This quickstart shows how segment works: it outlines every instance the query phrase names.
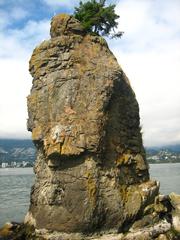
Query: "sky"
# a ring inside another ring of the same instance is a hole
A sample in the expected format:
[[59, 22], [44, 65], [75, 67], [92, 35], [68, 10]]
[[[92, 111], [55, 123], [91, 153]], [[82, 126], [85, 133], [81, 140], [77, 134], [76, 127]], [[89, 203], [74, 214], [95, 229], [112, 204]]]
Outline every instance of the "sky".
[[[128, 77], [135, 92], [140, 108], [140, 113], [143, 138], [145, 146], [155, 146], [180, 143], [180, 13], [180, 0], [107, 0], [107, 3], [111, 3], [116, 4], [116, 13], [120, 15], [118, 29], [125, 32], [121, 39], [113, 40], [107, 39], [110, 48]], [[26, 97], [29, 95], [32, 84], [32, 79], [28, 71], [28, 63], [34, 48], [45, 39], [49, 39], [50, 19], [56, 14], [65, 12], [72, 15], [74, 7], [78, 5], [79, 1], [71, 0], [0, 0], [0, 138], [30, 138], [31, 134], [26, 129], [27, 112]]]

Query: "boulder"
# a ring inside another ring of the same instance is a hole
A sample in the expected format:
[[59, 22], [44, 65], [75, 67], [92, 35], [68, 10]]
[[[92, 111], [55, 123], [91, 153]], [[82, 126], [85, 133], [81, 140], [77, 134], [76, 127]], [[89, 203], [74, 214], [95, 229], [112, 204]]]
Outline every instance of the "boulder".
[[172, 193], [168, 196], [170, 197], [170, 201], [173, 207], [172, 216], [172, 222], [174, 230], [180, 235], [180, 195], [179, 195], [175, 193]]
[[62, 14], [54, 17], [51, 23], [51, 39], [43, 42], [34, 50], [30, 62], [30, 72], [33, 78], [33, 85], [28, 100], [28, 130], [32, 132], [32, 138], [37, 150], [37, 157], [34, 170], [35, 170], [36, 180], [31, 192], [31, 201], [29, 211], [25, 219], [25, 223], [34, 226], [37, 230], [43, 229], [68, 233], [81, 232], [86, 233], [100, 231], [105, 231], [123, 232], [131, 226], [133, 222], [141, 216], [147, 206], [154, 203], [154, 199], [158, 195], [159, 187], [158, 183], [149, 179], [148, 165], [146, 161], [145, 151], [143, 146], [140, 126], [139, 107], [134, 92], [131, 87], [130, 82], [102, 37], [86, 34], [78, 21], [71, 16]]

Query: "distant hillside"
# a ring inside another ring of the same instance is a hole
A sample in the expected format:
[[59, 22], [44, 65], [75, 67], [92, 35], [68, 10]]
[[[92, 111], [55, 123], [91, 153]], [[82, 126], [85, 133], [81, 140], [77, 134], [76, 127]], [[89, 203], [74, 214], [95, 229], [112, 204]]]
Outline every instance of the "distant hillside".
[[34, 162], [35, 158], [35, 148], [31, 140], [26, 140], [28, 139], [23, 140], [15, 139], [0, 139], [0, 164], [3, 162], [10, 162], [14, 161], [18, 162], [25, 161]]
[[180, 145], [167, 145], [169, 146], [154, 147], [146, 148], [147, 161], [150, 163], [173, 163], [180, 162]]
[[180, 153], [180, 144], [175, 144], [177, 145], [171, 145], [161, 146], [155, 147], [157, 146], [153, 147], [146, 147], [146, 151], [150, 153], [156, 153], [160, 151], [161, 150], [165, 150], [165, 149], [172, 152], [179, 153]]
[[6, 149], [6, 150], [10, 150], [12, 148], [17, 147], [15, 148], [22, 147], [33, 147], [34, 149], [34, 145], [32, 141], [33, 140], [27, 139], [0, 139], [0, 147], [4, 146], [2, 147]]

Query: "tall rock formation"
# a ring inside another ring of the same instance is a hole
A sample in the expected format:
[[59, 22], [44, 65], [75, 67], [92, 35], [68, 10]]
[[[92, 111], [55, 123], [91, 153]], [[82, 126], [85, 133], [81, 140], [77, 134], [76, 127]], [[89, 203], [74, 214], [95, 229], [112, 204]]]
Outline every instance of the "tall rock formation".
[[28, 98], [28, 110], [29, 114], [28, 125], [28, 130], [32, 132], [32, 138], [37, 149], [37, 157], [35, 167], [36, 180], [31, 193], [31, 203], [25, 222], [32, 225], [37, 229], [47, 229], [70, 233], [75, 232], [93, 232], [102, 230], [112, 230], [123, 232], [146, 211], [148, 205], [152, 204], [158, 193], [158, 186], [156, 182], [149, 180], [148, 166], [146, 161], [139, 122], [139, 109], [137, 101], [128, 79], [102, 37], [86, 34], [79, 22], [71, 16], [63, 14], [53, 17], [51, 24], [51, 39], [43, 42], [35, 49], [30, 61], [30, 71], [33, 78], [33, 84], [31, 93]]

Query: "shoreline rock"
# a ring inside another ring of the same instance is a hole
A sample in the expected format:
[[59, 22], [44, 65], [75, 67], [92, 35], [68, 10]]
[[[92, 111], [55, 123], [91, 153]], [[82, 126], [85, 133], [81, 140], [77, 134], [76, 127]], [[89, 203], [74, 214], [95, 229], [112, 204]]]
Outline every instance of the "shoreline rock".
[[135, 95], [125, 74], [103, 38], [99, 36], [93, 36], [85, 33], [80, 23], [71, 16], [63, 14], [53, 17], [51, 24], [51, 39], [40, 44], [34, 51], [30, 60], [30, 71], [33, 78], [33, 85], [28, 100], [28, 130], [32, 132], [32, 138], [37, 149], [37, 159], [35, 165], [36, 180], [31, 193], [31, 202], [29, 211], [25, 219], [25, 223], [32, 225], [37, 229], [45, 228], [49, 230], [70, 233], [76, 232], [89, 233], [107, 230], [126, 231], [132, 221], [137, 219], [148, 205], [153, 203], [159, 191], [158, 183], [149, 179], [148, 166], [142, 141], [139, 113], [139, 107]]
[[23, 224], [15, 226], [6, 226], [0, 231], [0, 235], [9, 233], [10, 239], [20, 239], [31, 240], [35, 239], [52, 240], [94, 240], [98, 239], [105, 240], [148, 240], [152, 239], [161, 240], [179, 240], [179, 195], [173, 194], [166, 196], [159, 195], [159, 183], [149, 179], [148, 166], [142, 140], [138, 102], [128, 79], [102, 37], [86, 34], [79, 21], [66, 14], [54, 16], [51, 23], [51, 39], [40, 44], [33, 52], [30, 62], [30, 71], [33, 78], [33, 85], [28, 100], [28, 130], [32, 132], [32, 138], [37, 150], [37, 157], [34, 169], [36, 177], [35, 183], [31, 191], [30, 207]]
[[21, 223], [6, 223], [2, 229], [0, 229], [0, 240], [64, 240], [154, 240], [180, 240], [179, 222], [180, 216], [178, 212], [179, 211], [180, 195], [175, 194], [174, 192], [169, 195], [159, 195], [156, 199], [154, 203], [147, 209], [145, 214], [139, 219], [133, 222], [130, 228], [126, 232], [122, 233], [118, 233], [116, 229], [101, 231], [89, 234], [78, 233], [66, 233], [44, 229], [35, 229], [32, 225]]

